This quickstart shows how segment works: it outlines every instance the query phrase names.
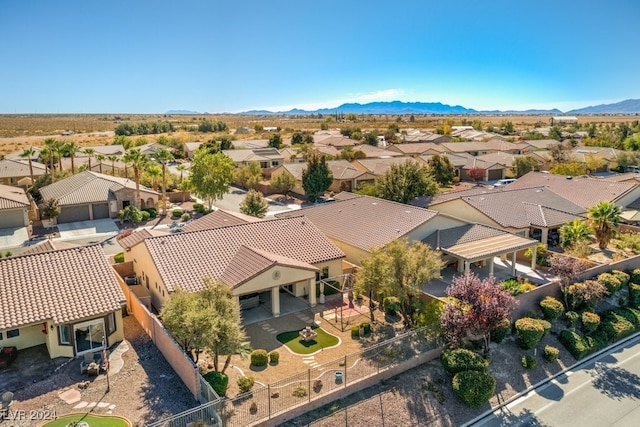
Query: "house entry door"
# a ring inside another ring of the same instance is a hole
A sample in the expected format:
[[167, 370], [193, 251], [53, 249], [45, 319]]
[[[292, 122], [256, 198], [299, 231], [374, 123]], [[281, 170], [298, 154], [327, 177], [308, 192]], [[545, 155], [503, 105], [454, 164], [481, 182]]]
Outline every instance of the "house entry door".
[[104, 321], [102, 318], [90, 321], [81, 323], [74, 326], [75, 345], [76, 355], [100, 350], [104, 347], [103, 343], [105, 335]]

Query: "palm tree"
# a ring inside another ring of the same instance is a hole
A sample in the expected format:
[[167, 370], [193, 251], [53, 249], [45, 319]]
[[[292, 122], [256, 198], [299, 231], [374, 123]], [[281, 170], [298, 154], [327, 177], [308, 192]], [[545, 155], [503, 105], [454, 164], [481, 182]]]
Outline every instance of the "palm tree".
[[32, 148], [34, 147], [29, 147], [31, 148], [24, 149], [22, 153], [21, 152], [20, 157], [25, 158], [25, 156], [28, 160], [30, 173], [31, 184], [33, 187], [34, 181], [35, 183], [34, 178], [32, 162], [32, 157], [35, 153], [36, 151]]
[[75, 174], [75, 161], [74, 163], [75, 156], [80, 150], [80, 146], [74, 142], [68, 142], [64, 144], [63, 149], [70, 157], [71, 159], [71, 166], [72, 174]]
[[151, 180], [151, 185], [153, 190], [157, 192], [157, 185], [156, 187], [157, 179], [157, 178], [161, 176], [162, 172], [162, 170], [157, 164], [153, 163], [147, 165], [145, 169], [145, 173]]
[[160, 148], [155, 154], [155, 159], [161, 164], [162, 168], [162, 205], [161, 203], [163, 213], [166, 207], [165, 199], [166, 195], [166, 166], [167, 162], [173, 161], [174, 157], [171, 152], [170, 152], [165, 148]]
[[103, 174], [102, 173], [102, 163], [106, 158], [107, 157], [103, 154], [97, 154], [96, 157], [97, 161], [99, 161], [99, 173]]
[[112, 175], [115, 176], [115, 165], [114, 167], [115, 162], [120, 158], [116, 155], [110, 155], [106, 158], [111, 161], [112, 171]]
[[564, 248], [569, 248], [580, 242], [588, 240], [593, 232], [593, 231], [585, 221], [578, 219], [572, 221], [565, 224], [559, 229], [560, 239], [560, 245]]
[[142, 154], [141, 150], [133, 148], [126, 152], [123, 158], [124, 162], [132, 167], [134, 171], [134, 178], [136, 186], [136, 200], [134, 204], [137, 208], [140, 208], [140, 191], [139, 187], [140, 175], [141, 170], [144, 168], [149, 158], [146, 155]]
[[183, 172], [188, 169], [187, 168], [184, 164], [180, 164], [175, 168], [180, 172], [179, 183], [181, 184], [183, 180]]
[[613, 236], [615, 229], [619, 224], [621, 211], [620, 207], [611, 202], [606, 201], [602, 201], [589, 209], [588, 214], [591, 223], [594, 230], [596, 239], [601, 250], [605, 250]]
[[55, 138], [48, 138], [44, 140], [44, 143], [47, 147], [47, 151], [43, 154], [41, 151], [41, 156], [48, 157], [49, 163], [49, 167], [50, 165], [49, 171], [51, 175], [51, 183], [55, 182], [55, 171], [54, 167], [55, 155], [58, 151], [59, 143]]
[[85, 148], [82, 153], [88, 156], [88, 170], [91, 170], [91, 159], [95, 152], [95, 149], [91, 148]]

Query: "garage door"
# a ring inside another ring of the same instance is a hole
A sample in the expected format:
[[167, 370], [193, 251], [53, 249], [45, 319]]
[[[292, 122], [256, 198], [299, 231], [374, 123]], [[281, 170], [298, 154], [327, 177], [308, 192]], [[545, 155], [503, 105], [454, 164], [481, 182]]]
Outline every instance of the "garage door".
[[0, 211], [0, 228], [4, 228], [23, 227], [25, 226], [24, 221], [24, 215], [22, 210], [8, 210], [6, 211]]
[[96, 204], [92, 205], [93, 211], [93, 219], [102, 219], [109, 218], [109, 207], [108, 203], [104, 203], [106, 204]]
[[87, 204], [86, 206], [82, 206], [62, 207], [60, 214], [57, 219], [57, 223], [65, 223], [79, 221], [84, 221], [89, 220], [89, 207]]
[[488, 173], [488, 180], [498, 180], [503, 178], [502, 174], [504, 170], [500, 169], [496, 169], [498, 170], [489, 170]]

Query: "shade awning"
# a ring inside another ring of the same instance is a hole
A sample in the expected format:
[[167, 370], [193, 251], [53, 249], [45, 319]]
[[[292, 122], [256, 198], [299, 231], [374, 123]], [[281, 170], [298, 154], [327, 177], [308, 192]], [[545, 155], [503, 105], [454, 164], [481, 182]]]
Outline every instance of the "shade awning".
[[540, 242], [535, 240], [507, 233], [505, 231], [504, 235], [489, 237], [473, 241], [440, 248], [443, 252], [457, 257], [469, 262], [474, 262], [500, 255], [534, 247]]

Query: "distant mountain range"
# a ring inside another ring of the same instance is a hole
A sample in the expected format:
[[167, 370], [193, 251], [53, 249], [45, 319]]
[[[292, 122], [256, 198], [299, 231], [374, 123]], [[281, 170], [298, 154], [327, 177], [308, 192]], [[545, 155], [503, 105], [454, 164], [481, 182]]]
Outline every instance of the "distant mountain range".
[[[640, 99], [629, 99], [616, 103], [585, 107], [564, 112], [558, 109], [542, 110], [544, 109], [516, 110], [477, 110], [457, 105], [453, 106], [437, 102], [433, 103], [392, 101], [388, 102], [373, 102], [364, 104], [354, 103], [348, 103], [332, 108], [325, 108], [311, 111], [294, 108], [288, 111], [282, 111], [274, 112], [266, 110], [251, 110], [237, 114], [254, 115], [304, 115], [317, 114], [330, 115], [338, 113], [346, 114], [350, 113], [361, 114], [384, 114], [397, 115], [416, 114], [423, 115], [427, 114], [444, 115], [497, 115], [501, 114], [508, 115], [551, 115], [574, 114], [580, 115], [613, 114], [640, 114]], [[196, 115], [202, 113], [186, 110], [171, 110], [165, 114], [179, 114]]]

